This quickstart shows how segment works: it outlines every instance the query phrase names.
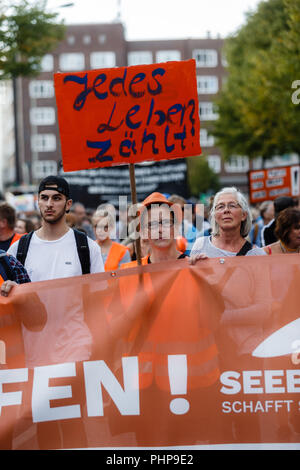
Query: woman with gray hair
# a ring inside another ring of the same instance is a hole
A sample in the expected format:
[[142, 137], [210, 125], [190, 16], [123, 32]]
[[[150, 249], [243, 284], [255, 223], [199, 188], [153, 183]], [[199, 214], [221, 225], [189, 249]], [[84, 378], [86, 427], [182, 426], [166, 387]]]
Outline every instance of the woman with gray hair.
[[191, 253], [191, 264], [198, 259], [210, 257], [241, 256], [242, 255], [265, 255], [264, 250], [252, 245], [246, 239], [252, 227], [252, 216], [247, 201], [241, 192], [234, 187], [226, 187], [217, 193], [214, 198], [210, 214], [210, 220], [212, 231], [211, 236], [198, 238], [194, 244]]

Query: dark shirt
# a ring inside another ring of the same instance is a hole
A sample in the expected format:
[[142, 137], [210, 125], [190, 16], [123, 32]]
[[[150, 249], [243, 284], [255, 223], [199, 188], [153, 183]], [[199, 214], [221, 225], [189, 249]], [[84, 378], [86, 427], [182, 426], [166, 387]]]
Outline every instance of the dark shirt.
[[0, 242], [0, 249], [5, 250], [3, 251], [7, 251], [11, 244], [12, 240], [14, 236], [14, 234], [12, 237], [7, 240], [1, 241]]
[[261, 233], [262, 243], [263, 246], [267, 246], [277, 241], [277, 238], [274, 232], [275, 230], [276, 223], [275, 219], [266, 226], [264, 226]]

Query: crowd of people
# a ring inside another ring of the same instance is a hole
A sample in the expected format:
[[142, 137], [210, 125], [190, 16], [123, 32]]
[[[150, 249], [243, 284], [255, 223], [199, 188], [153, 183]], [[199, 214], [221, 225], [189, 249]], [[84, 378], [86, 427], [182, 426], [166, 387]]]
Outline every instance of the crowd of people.
[[[212, 197], [209, 206], [200, 211], [194, 206], [186, 211], [187, 201], [178, 195], [168, 196], [155, 191], [134, 207], [130, 206], [119, 210], [110, 204], [102, 204], [93, 211], [88, 211], [80, 201], [73, 202], [68, 183], [63, 177], [49, 176], [40, 182], [37, 195], [38, 213], [19, 213], [5, 201], [0, 203], [0, 288], [2, 297], [8, 296], [17, 284], [66, 278], [92, 273], [112, 272], [140, 265], [187, 259], [191, 266], [208, 258], [218, 258], [238, 256], [262, 256], [300, 252], [300, 212], [297, 201], [289, 197], [279, 197], [273, 201], [263, 202], [259, 208], [250, 207], [245, 196], [234, 187], [224, 188]], [[90, 336], [79, 302], [77, 310], [66, 308], [67, 299], [60, 299], [60, 307], [53, 318], [47, 320], [47, 328], [41, 323], [42, 332], [37, 342], [36, 327], [28, 328], [23, 338], [27, 361], [35, 363], [37, 354], [40, 362], [45, 355], [45, 362], [52, 359], [51, 354], [57, 354], [52, 342], [47, 348], [45, 338], [53, 326], [62, 362], [86, 360], [90, 357]], [[255, 309], [261, 317], [261, 311], [258, 307], [260, 299], [266, 297], [266, 292], [256, 291], [257, 303], [252, 297], [239, 299], [238, 306], [242, 305], [249, 310], [249, 316], [256, 322]], [[235, 311], [232, 296], [228, 295], [232, 304], [223, 312], [224, 326], [231, 321], [231, 311]], [[10, 448], [12, 436], [7, 431], [0, 444], [0, 448]], [[243, 281], [240, 273], [236, 272], [239, 282]], [[233, 276], [228, 290], [237, 279]], [[246, 326], [246, 336], [248, 332], [250, 322]], [[86, 446], [83, 439], [80, 447]], [[71, 336], [72, 341], [64, 341]], [[55, 429], [51, 434], [58, 435]], [[74, 299], [77, 294], [74, 287]], [[82, 431], [79, 424], [78, 433]]]
[[[72, 202], [69, 185], [65, 179], [57, 176], [50, 176], [41, 181], [38, 192], [38, 212], [28, 213], [17, 213], [15, 209], [4, 201], [0, 203], [0, 265], [3, 282], [1, 286], [1, 295], [7, 295], [16, 283], [44, 280], [127, 268], [142, 264], [152, 263], [189, 257], [191, 264], [208, 257], [297, 253], [300, 249], [300, 213], [297, 200], [286, 196], [279, 197], [273, 201], [265, 201], [258, 207], [251, 207], [243, 194], [234, 187], [224, 188], [210, 199], [210, 206], [199, 212], [196, 205], [188, 205], [186, 200], [178, 195], [166, 195], [156, 192], [151, 194], [133, 210], [131, 206], [119, 210], [111, 204], [101, 204], [95, 211], [88, 210], [80, 201]], [[86, 244], [85, 252], [81, 253], [78, 247]], [[83, 242], [77, 242], [80, 235]], [[137, 248], [139, 242], [140, 256]], [[11, 272], [7, 273], [7, 265]], [[41, 258], [46, 262], [40, 263]], [[191, 210], [184, 209], [191, 206]]]

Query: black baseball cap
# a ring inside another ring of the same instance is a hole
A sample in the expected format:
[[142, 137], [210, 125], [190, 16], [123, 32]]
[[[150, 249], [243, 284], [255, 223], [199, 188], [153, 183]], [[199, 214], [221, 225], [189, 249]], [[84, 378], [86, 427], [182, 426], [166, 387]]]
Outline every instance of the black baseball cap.
[[63, 178], [61, 177], [49, 175], [41, 181], [39, 186], [38, 193], [39, 193], [44, 190], [55, 190], [60, 193], [64, 195], [69, 199], [70, 197], [70, 191], [68, 182]]

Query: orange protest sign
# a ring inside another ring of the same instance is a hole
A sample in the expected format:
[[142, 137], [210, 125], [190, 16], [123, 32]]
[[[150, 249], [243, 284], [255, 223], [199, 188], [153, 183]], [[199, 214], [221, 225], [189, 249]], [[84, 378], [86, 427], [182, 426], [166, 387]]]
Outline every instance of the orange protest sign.
[[252, 204], [259, 203], [266, 200], [273, 200], [281, 196], [299, 197], [300, 193], [300, 169], [299, 165], [291, 165], [293, 166], [280, 167], [276, 167], [268, 169], [254, 170], [249, 171], [248, 175], [249, 185], [250, 200]]
[[[282, 448], [299, 444], [300, 341], [299, 292], [300, 273], [298, 255], [275, 255], [262, 257], [227, 258], [222, 265], [218, 259], [206, 260], [191, 268], [186, 259], [117, 271], [113, 277], [110, 272], [21, 285], [14, 290], [11, 297], [0, 299], [0, 333], [2, 348], [0, 375], [0, 448], [27, 449], [149, 447], [189, 446], [196, 449], [212, 446], [229, 449], [250, 443], [260, 449], [271, 442], [275, 449], [280, 444]], [[14, 326], [18, 333], [12, 343], [11, 330]], [[23, 309], [28, 303], [28, 317]], [[9, 315], [12, 320], [8, 331]]]
[[199, 138], [200, 131], [195, 60], [87, 71], [78, 73], [58, 73], [54, 75], [55, 90], [64, 170], [69, 171], [140, 162], [148, 160], [155, 161], [197, 155], [201, 154]]

